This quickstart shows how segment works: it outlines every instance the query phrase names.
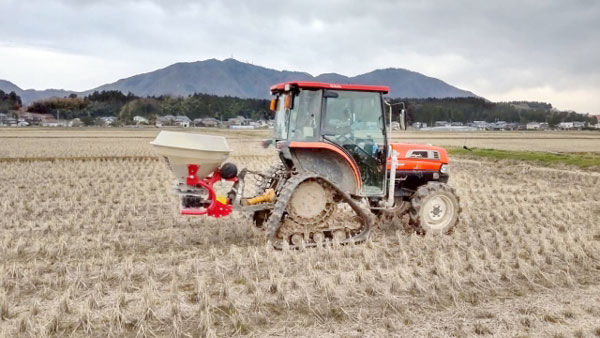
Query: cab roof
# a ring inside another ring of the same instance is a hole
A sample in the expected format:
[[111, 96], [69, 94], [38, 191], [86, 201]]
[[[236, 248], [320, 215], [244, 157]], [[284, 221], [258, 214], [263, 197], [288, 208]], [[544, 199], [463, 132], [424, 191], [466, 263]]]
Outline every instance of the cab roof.
[[317, 82], [290, 81], [276, 84], [270, 87], [270, 91], [273, 93], [281, 92], [285, 91], [285, 85], [295, 86], [306, 89], [332, 89], [339, 90], [358, 91], [375, 92], [379, 92], [386, 95], [389, 91], [389, 87], [387, 86], [357, 85], [359, 84], [340, 84]]

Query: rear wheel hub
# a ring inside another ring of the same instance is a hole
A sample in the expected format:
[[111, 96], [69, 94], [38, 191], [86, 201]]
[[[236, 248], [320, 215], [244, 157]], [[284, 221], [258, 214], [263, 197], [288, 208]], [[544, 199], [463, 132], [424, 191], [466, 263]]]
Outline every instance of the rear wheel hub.
[[288, 208], [289, 216], [296, 222], [304, 225], [320, 223], [324, 221], [335, 207], [335, 204], [333, 200], [333, 195], [331, 191], [320, 184], [316, 181], [307, 181], [300, 184], [294, 191], [289, 203]]
[[426, 224], [433, 230], [439, 230], [445, 228], [452, 220], [454, 212], [454, 205], [447, 196], [443, 195], [437, 195], [427, 200], [423, 207], [423, 218]]

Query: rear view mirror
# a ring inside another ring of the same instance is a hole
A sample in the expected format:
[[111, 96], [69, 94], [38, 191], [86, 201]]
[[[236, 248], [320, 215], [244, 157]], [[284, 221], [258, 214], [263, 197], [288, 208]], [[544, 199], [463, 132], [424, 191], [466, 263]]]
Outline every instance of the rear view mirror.
[[401, 109], [400, 114], [400, 129], [402, 130], [406, 130], [407, 128], [406, 115], [406, 111], [405, 109]]
[[392, 103], [388, 100], [384, 100], [384, 104], [389, 107], [389, 132], [391, 132], [393, 128], [392, 127], [392, 111], [393, 111], [392, 107], [398, 105], [402, 105], [402, 108], [399, 113], [399, 120], [400, 118], [399, 126], [400, 130], [406, 130], [407, 128], [407, 115], [406, 110], [404, 102]]
[[272, 99], [270, 103], [270, 111], [276, 111], [277, 103], [278, 99], [276, 98], [274, 99]]

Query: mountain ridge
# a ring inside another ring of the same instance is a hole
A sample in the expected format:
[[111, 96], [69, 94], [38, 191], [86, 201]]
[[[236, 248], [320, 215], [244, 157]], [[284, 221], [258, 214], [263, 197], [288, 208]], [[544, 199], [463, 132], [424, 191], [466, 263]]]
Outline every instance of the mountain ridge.
[[61, 89], [36, 90], [32, 89], [23, 90], [11, 82], [0, 79], [0, 91], [15, 91], [22, 99], [25, 104], [41, 99], [67, 96], [74, 93], [83, 97], [95, 91], [110, 90], [118, 90], [126, 94], [130, 92], [139, 96], [157, 96], [164, 95], [187, 96], [195, 93], [263, 99], [269, 97], [268, 87], [276, 83], [290, 81], [307, 81], [330, 82], [343, 84], [356, 83], [371, 85], [388, 85], [390, 89], [389, 97], [423, 98], [468, 97], [478, 97], [474, 93], [453, 86], [439, 79], [427, 76], [420, 73], [400, 68], [392, 68], [378, 69], [351, 77], [336, 73], [325, 73], [314, 76], [306, 72], [283, 70], [277, 70], [238, 61], [230, 58], [221, 61], [213, 58], [202, 61], [186, 62], [179, 62], [160, 69], [127, 77], [92, 89], [79, 92]]

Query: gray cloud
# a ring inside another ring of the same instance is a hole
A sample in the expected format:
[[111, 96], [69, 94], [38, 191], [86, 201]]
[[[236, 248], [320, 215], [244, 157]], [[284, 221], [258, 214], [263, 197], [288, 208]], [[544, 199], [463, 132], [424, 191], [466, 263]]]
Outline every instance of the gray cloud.
[[[377, 68], [398, 67], [419, 71], [493, 99], [521, 98], [550, 101], [562, 108], [600, 113], [600, 88], [600, 7], [597, 1], [530, 0], [494, 2], [463, 0], [450, 2], [432, 1], [306, 1], [292, 3], [249, 0], [244, 2], [169, 0], [140, 1], [136, 0], [72, 0], [28, 1], [0, 0], [0, 7], [11, 13], [0, 22], [0, 43], [26, 48], [51, 50], [59, 55], [76, 55], [96, 65], [108, 65], [104, 76], [99, 72], [90, 81], [112, 81], [117, 78], [165, 66], [175, 62], [231, 57], [273, 68], [308, 71], [312, 73], [335, 72], [354, 75]], [[81, 71], [54, 80], [57, 87], [68, 87], [70, 77], [80, 76]], [[0, 78], [12, 74], [0, 68]], [[16, 63], [12, 68], [28, 66]], [[102, 83], [89, 83], [90, 88]], [[21, 79], [9, 78], [17, 83]]]

